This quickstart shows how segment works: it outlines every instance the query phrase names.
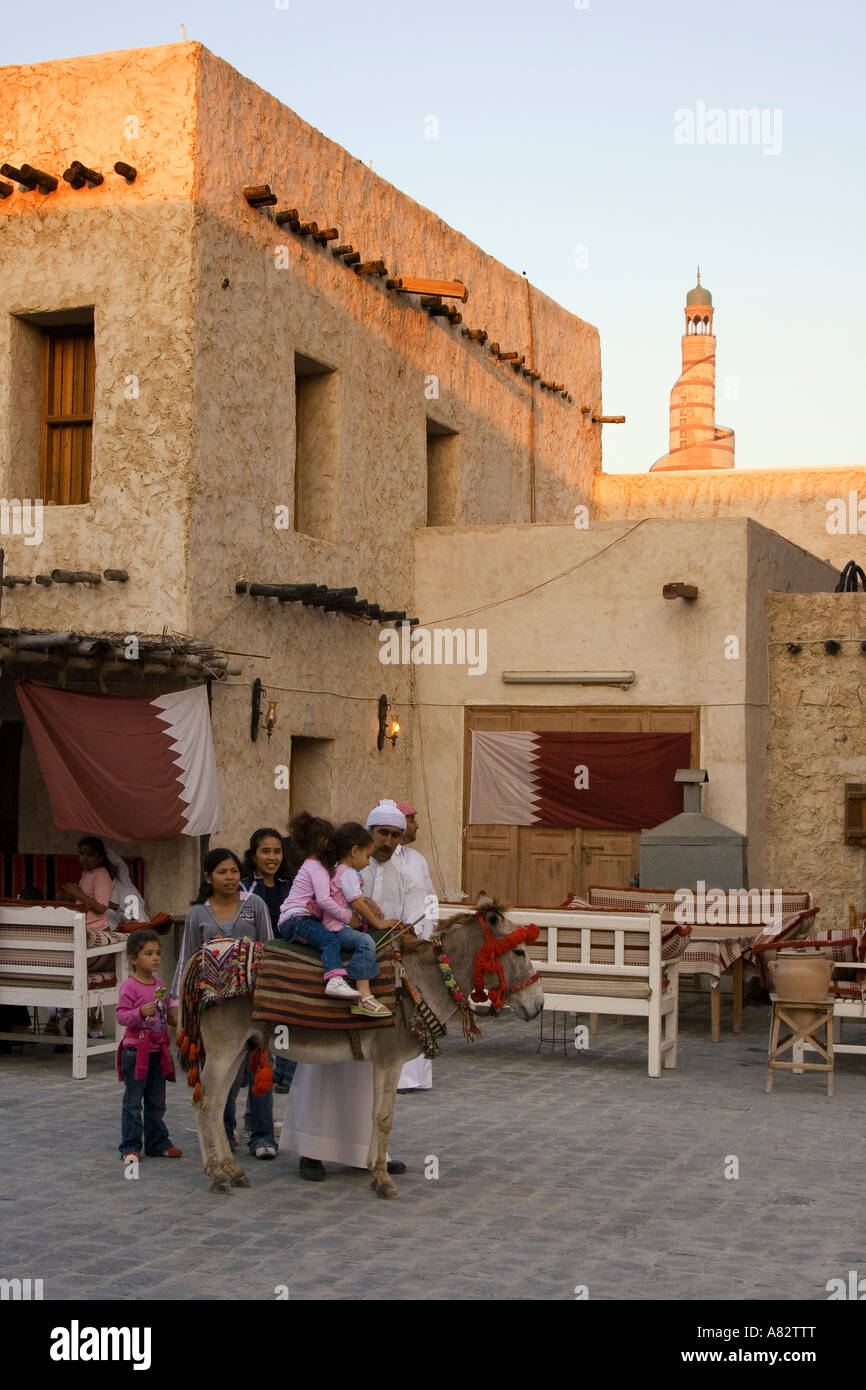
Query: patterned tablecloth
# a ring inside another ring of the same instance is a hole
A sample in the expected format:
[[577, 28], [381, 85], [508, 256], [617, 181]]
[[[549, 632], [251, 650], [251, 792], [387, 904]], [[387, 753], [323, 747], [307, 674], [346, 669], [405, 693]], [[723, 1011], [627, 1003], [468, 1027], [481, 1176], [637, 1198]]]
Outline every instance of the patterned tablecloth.
[[[764, 929], [763, 924], [727, 926], [714, 925], [694, 925], [685, 951], [679, 962], [680, 975], [703, 973], [708, 974], [719, 980], [723, 972], [739, 958], [747, 954], [753, 942]], [[663, 921], [668, 917], [665, 913]]]

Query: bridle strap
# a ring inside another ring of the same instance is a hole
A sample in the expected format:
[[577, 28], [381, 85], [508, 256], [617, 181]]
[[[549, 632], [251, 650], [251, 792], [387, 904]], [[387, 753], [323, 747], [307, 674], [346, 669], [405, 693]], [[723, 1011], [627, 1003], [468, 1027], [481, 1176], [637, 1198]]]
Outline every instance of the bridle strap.
[[[530, 979], [515, 986], [507, 986], [501, 957], [521, 944], [534, 942], [539, 936], [539, 927], [533, 923], [515, 929], [503, 938], [496, 938], [485, 918], [483, 909], [479, 908], [475, 911], [485, 939], [476, 956], [473, 975], [473, 1000], [477, 1003], [487, 999], [494, 1010], [500, 1010], [504, 1007], [507, 994], [521, 990], [540, 979], [537, 971]], [[499, 984], [490, 990], [485, 989], [484, 980], [486, 974], [498, 975]]]

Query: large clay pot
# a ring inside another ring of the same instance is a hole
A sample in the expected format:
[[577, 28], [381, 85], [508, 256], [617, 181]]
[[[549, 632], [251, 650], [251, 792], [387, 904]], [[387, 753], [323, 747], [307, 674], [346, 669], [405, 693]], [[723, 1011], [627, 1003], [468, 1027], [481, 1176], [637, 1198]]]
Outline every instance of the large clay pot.
[[[780, 1000], [790, 1001], [803, 1000], [817, 1001], [827, 997], [834, 963], [820, 955], [780, 955], [770, 966], [774, 989]], [[791, 1008], [787, 1010], [800, 1028], [806, 1029], [822, 1015], [820, 1010]]]

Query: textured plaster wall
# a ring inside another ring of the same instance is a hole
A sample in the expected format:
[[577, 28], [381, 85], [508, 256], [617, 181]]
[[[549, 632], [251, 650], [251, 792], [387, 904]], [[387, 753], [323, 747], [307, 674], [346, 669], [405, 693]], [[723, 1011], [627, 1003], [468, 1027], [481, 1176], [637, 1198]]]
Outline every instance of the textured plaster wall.
[[662, 517], [666, 519], [748, 516], [840, 569], [849, 559], [856, 558], [862, 565], [866, 553], [866, 513], [860, 519], [863, 531], [839, 536], [827, 532], [828, 501], [842, 498], [847, 506], [850, 491], [866, 505], [866, 467], [841, 468], [757, 470], [615, 475], [600, 473], [595, 478], [595, 514], [598, 519], [638, 519], [642, 517]]
[[[705, 813], [755, 838], [760, 854], [761, 770], [751, 765], [760, 740], [761, 716], [746, 708], [751, 667], [766, 669], [765, 628], [753, 615], [754, 599], [772, 585], [793, 590], [826, 589], [834, 579], [825, 565], [743, 518], [687, 524], [595, 522], [586, 530], [554, 525], [473, 529], [436, 528], [416, 534], [417, 612], [424, 626], [486, 628], [488, 645], [487, 672], [476, 677], [455, 666], [418, 666], [417, 674], [431, 820], [445, 880], [459, 882], [464, 705], [634, 708], [657, 705], [701, 708], [700, 757], [711, 776], [704, 800]], [[502, 670], [634, 670], [637, 678], [631, 688], [503, 684]], [[697, 583], [700, 597], [693, 604], [662, 599], [663, 583], [680, 580]], [[422, 764], [417, 740], [414, 788], [423, 790]], [[738, 637], [739, 656], [725, 657], [728, 637]]]
[[[107, 173], [101, 188], [75, 191], [61, 181], [52, 195], [13, 193], [0, 212], [0, 495], [36, 495], [38, 334], [13, 316], [95, 306], [96, 372], [91, 501], [45, 512], [45, 538], [38, 550], [8, 539], [7, 570], [30, 575], [54, 568], [128, 568], [128, 587], [19, 589], [4, 595], [4, 620], [13, 625], [184, 631], [238, 652], [243, 674], [214, 689], [214, 730], [226, 812], [220, 838], [238, 847], [256, 823], [285, 823], [289, 794], [274, 785], [290, 758], [290, 734], [334, 740], [328, 760], [334, 816], [362, 815], [381, 794], [409, 795], [408, 675], [378, 662], [378, 627], [336, 616], [236, 599], [236, 579], [303, 580], [351, 586], [387, 607], [413, 608], [413, 528], [426, 520], [426, 416], [460, 431], [460, 520], [497, 522], [530, 515], [530, 451], [534, 449], [536, 515], [567, 517], [588, 492], [600, 459], [600, 429], [586, 424], [579, 405], [602, 407], [598, 332], [532, 290], [533, 359], [527, 284], [195, 43], [3, 69], [0, 117], [14, 136], [4, 156], [60, 174], [74, 157]], [[266, 180], [322, 224], [334, 221], [367, 258], [384, 257], [391, 272], [464, 279], [472, 293], [463, 318], [571, 389], [574, 405], [540, 391], [404, 298], [351, 274], [326, 251], [293, 237], [244, 203], [242, 185]], [[338, 498], [331, 521], [334, 544], [274, 529], [275, 508], [293, 501], [295, 350], [334, 366], [339, 403]], [[250, 682], [258, 674], [280, 705], [273, 742], [249, 740]], [[404, 720], [404, 740], [377, 753], [375, 701], [384, 690]], [[31, 846], [51, 838], [48, 808], [35, 796], [23, 813], [22, 838]], [[131, 187], [109, 171], [119, 157], [140, 171]], [[276, 270], [275, 246], [287, 247], [288, 268]], [[123, 394], [129, 375], [138, 377], [138, 399]]]
[[752, 887], [788, 887], [788, 882], [768, 881], [766, 852], [767, 758], [769, 719], [770, 657], [768, 646], [767, 595], [814, 593], [816, 602], [823, 604], [836, 585], [836, 571], [757, 522], [749, 521], [748, 526], [747, 614], [747, 657], [744, 717], [746, 732], [746, 790], [750, 831], [748, 854], [749, 881]]
[[[43, 545], [28, 548], [20, 537], [5, 538], [7, 571], [33, 576], [56, 567], [78, 569], [126, 568], [131, 576], [125, 590], [104, 583], [98, 590], [32, 587], [5, 593], [4, 621], [12, 625], [101, 629], [187, 629], [187, 552], [192, 470], [192, 211], [195, 66], [188, 46], [169, 46], [0, 69], [0, 128], [6, 131], [4, 158], [17, 165], [28, 162], [59, 177], [74, 157], [106, 174], [101, 187], [76, 191], [61, 180], [52, 194], [13, 192], [0, 209], [0, 496], [38, 496], [38, 434], [32, 423], [38, 394], [38, 333], [12, 317], [94, 306], [96, 365], [91, 494], [90, 504], [45, 509]], [[110, 170], [119, 158], [139, 169], [131, 186]], [[126, 397], [129, 376], [138, 377], [138, 399]]]
[[[509, 367], [498, 365], [484, 348], [463, 338], [460, 329], [429, 318], [415, 297], [386, 291], [383, 280], [356, 277], [325, 249], [291, 234], [245, 203], [240, 192], [245, 183], [269, 182], [284, 206], [296, 206], [304, 219], [336, 227], [366, 260], [383, 258], [390, 273], [463, 280], [470, 290], [463, 326], [484, 327], [503, 349], [530, 354], [528, 283], [301, 120], [298, 116], [205, 49], [197, 51], [199, 117], [196, 198], [202, 219], [213, 220], [213, 229], [200, 228], [200, 254], [213, 257], [212, 272], [237, 270], [228, 304], [243, 338], [243, 313], [255, 318], [264, 343], [291, 334], [292, 323], [315, 321], [329, 351], [326, 361], [344, 368], [350, 356], [358, 361], [364, 389], [349, 394], [357, 432], [379, 448], [380, 468], [399, 471], [409, 512], [423, 521], [426, 413], [462, 434], [465, 521], [469, 523], [528, 519], [530, 418], [534, 393], [537, 515], [541, 519], [565, 519], [590, 490], [592, 474], [600, 465], [600, 427], [585, 424], [579, 406], [589, 404], [597, 413], [602, 401], [598, 331], [532, 288], [532, 327], [536, 368], [570, 388], [574, 404], [530, 386]], [[287, 247], [288, 270], [275, 269], [275, 246]], [[199, 284], [204, 296], [219, 282], [203, 274]], [[430, 377], [438, 379], [439, 400], [424, 395], [434, 390]]]
[[[864, 657], [858, 648], [866, 636], [866, 597], [862, 594], [791, 595], [769, 594], [767, 600], [770, 647], [770, 714], [768, 750], [767, 858], [770, 882], [809, 888], [821, 908], [818, 930], [846, 927], [848, 903], [854, 902], [859, 910], [866, 908], [866, 860], [863, 849], [844, 844], [844, 783], [866, 781], [866, 739], [864, 735]], [[837, 656], [826, 655], [822, 644], [828, 636], [844, 642]], [[787, 642], [801, 642], [803, 649], [797, 656], [787, 653]]]
[[[426, 519], [426, 417], [460, 431], [460, 520], [502, 521], [529, 514], [528, 458], [531, 391], [512, 372], [417, 307], [417, 302], [349, 272], [325, 249], [298, 238], [247, 206], [240, 191], [245, 183], [267, 182], [308, 219], [335, 226], [368, 259], [383, 257], [390, 271], [465, 280], [471, 290], [463, 321], [488, 328], [504, 349], [528, 350], [527, 285], [205, 50], [197, 50], [199, 111], [195, 239], [195, 417], [199, 425], [196, 453], [199, 478], [191, 537], [192, 629], [237, 652], [255, 653], [229, 687], [214, 688], [212, 715], [227, 809], [221, 837], [236, 846], [258, 824], [286, 825], [289, 796], [274, 783], [290, 760], [291, 734], [329, 740], [330, 814], [361, 819], [380, 796], [414, 797], [409, 756], [418, 733], [408, 709], [408, 672], [379, 662], [379, 626], [305, 608], [235, 597], [237, 579], [356, 586], [362, 597], [415, 615], [413, 533]], [[537, 513], [570, 517], [576, 500], [588, 498], [592, 470], [599, 464], [599, 427], [585, 426], [578, 404], [601, 401], [598, 333], [533, 290], [533, 313], [538, 367], [568, 384], [578, 399], [573, 406], [536, 390]], [[328, 542], [274, 526], [277, 507], [293, 508], [295, 447], [294, 353], [336, 369], [328, 384], [338, 401], [338, 485]], [[250, 682], [258, 674], [280, 707], [273, 739], [248, 739]], [[397, 748], [376, 751], [376, 702], [384, 691], [405, 729]], [[289, 264], [277, 269], [277, 247]]]

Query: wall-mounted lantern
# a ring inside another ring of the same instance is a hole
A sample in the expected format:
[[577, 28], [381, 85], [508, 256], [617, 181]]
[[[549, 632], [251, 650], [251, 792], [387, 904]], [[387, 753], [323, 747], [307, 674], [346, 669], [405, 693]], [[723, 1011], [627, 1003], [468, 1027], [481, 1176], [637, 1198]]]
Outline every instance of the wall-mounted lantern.
[[396, 743], [401, 731], [400, 721], [393, 717], [389, 720], [388, 713], [391, 707], [385, 694], [379, 696], [378, 707], [378, 721], [377, 750], [382, 751], [386, 738], [391, 738], [392, 747], [396, 747]]
[[[252, 687], [252, 700], [250, 737], [254, 743], [257, 739], [259, 730], [264, 729], [270, 742], [277, 719], [277, 702], [265, 699], [267, 692], [260, 679], [256, 678]], [[261, 711], [264, 702], [267, 706], [266, 712]]]

